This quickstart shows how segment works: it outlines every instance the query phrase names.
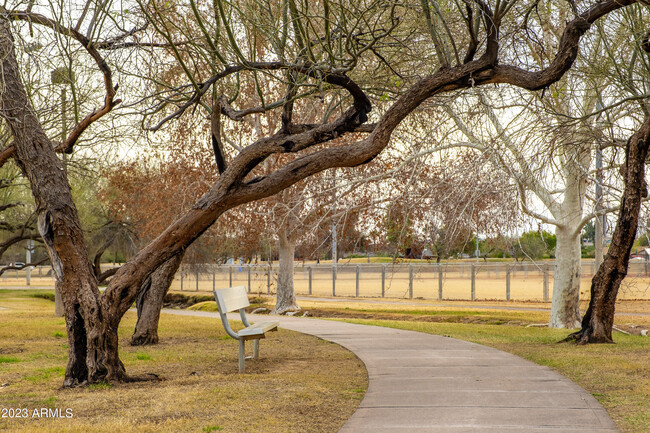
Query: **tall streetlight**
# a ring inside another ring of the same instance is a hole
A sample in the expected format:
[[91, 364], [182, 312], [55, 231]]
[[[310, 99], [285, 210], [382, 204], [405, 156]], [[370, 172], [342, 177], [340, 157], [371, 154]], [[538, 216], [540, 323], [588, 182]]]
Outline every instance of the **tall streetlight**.
[[[603, 210], [603, 161], [602, 144], [598, 139], [596, 151], [596, 164], [595, 207], [596, 213]], [[595, 234], [594, 238], [595, 254], [595, 269], [597, 270], [602, 262], [604, 253], [603, 249], [604, 239], [604, 234], [606, 223], [606, 215], [596, 215], [595, 222]], [[599, 114], [595, 121], [603, 133], [605, 128], [607, 127], [607, 123], [602, 120]], [[602, 110], [603, 108], [599, 100], [596, 104], [596, 110]]]
[[31, 271], [32, 267], [28, 265], [30, 265], [32, 258], [32, 254], [34, 247], [34, 242], [32, 239], [28, 239], [27, 241], [26, 256], [26, 281], [26, 285], [31, 285]]
[[332, 205], [332, 267], [332, 271], [333, 279], [337, 279], [337, 259], [338, 261], [337, 252], [337, 240], [336, 219], [335, 219], [337, 211], [336, 196], [336, 169], [333, 169], [333, 191], [334, 199]]
[[[73, 72], [68, 67], [61, 67], [51, 71], [51, 83], [54, 85], [59, 85], [61, 90], [61, 144], [65, 141], [67, 134], [67, 115], [66, 86], [71, 85], [74, 78]], [[59, 285], [55, 285], [55, 316], [64, 316], [64, 309]], [[66, 154], [63, 152], [63, 160], [64, 168], [66, 168], [67, 162]]]

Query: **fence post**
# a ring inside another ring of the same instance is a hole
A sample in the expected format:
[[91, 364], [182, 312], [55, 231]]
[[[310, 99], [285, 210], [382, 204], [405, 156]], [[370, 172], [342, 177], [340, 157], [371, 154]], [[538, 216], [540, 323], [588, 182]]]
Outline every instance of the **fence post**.
[[472, 264], [471, 267], [471, 300], [474, 301], [475, 299], [475, 291], [476, 287], [475, 286], [476, 272], [476, 268], [474, 264]]
[[413, 297], [413, 269], [412, 265], [409, 264], [408, 266], [409, 272], [409, 298], [412, 299]]
[[180, 290], [183, 291], [183, 279], [184, 281], [183, 274], [183, 268], [181, 265], [180, 282]]
[[199, 291], [199, 271], [197, 267], [196, 274], [196, 286], [195, 291]]
[[359, 297], [359, 293], [360, 275], [360, 265], [356, 265], [356, 297]]
[[214, 266], [213, 265], [212, 273], [213, 291], [217, 290], [216, 289], [216, 270]]
[[309, 291], [309, 295], [312, 295], [312, 268], [310, 265], [308, 268], [308, 275], [309, 285], [308, 287]]
[[543, 299], [546, 303], [549, 299], [549, 286], [548, 269], [548, 265], [544, 265], [543, 268]]
[[510, 279], [511, 277], [511, 269], [510, 265], [506, 265], [506, 300], [509, 301], [510, 299], [511, 293], [510, 295], [511, 289]]
[[336, 266], [334, 262], [333, 261], [332, 268], [332, 296], [336, 296]]
[[439, 264], [438, 267], [438, 299], [441, 300], [443, 299], [443, 268], [441, 264]]
[[230, 265], [229, 268], [229, 287], [232, 287], [233, 271], [233, 265]]
[[267, 278], [267, 294], [270, 294], [270, 285], [271, 277], [272, 267], [269, 263], [268, 267]]
[[382, 298], [385, 297], [385, 282], [386, 270], [386, 266], [387, 265], [383, 264], [381, 266], [381, 294]]
[[247, 267], [247, 277], [248, 289], [248, 293], [251, 293], [251, 266], [250, 263]]
[[594, 262], [592, 262], [591, 267], [592, 273], [591, 271], [592, 278], [595, 275], [596, 271], [595, 260]]

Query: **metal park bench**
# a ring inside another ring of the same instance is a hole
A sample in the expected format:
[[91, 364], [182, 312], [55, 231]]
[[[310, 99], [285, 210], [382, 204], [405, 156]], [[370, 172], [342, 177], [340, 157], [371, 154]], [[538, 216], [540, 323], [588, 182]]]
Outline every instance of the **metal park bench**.
[[[220, 289], [214, 291], [215, 298], [224, 328], [228, 335], [239, 341], [239, 372], [242, 373], [245, 371], [244, 359], [245, 361], [245, 341], [250, 340], [254, 340], [254, 353], [253, 358], [258, 360], [259, 354], [259, 339], [265, 338], [266, 332], [277, 331], [279, 321], [262, 322], [251, 325], [248, 321], [244, 308], [250, 305], [245, 286], [237, 286], [228, 288]], [[238, 310], [245, 328], [237, 332], [233, 331], [229, 324], [226, 313]]]

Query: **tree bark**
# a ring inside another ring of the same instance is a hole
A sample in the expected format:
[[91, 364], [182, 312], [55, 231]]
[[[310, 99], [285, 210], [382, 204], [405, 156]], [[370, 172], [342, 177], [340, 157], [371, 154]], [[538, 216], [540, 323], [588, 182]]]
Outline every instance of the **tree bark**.
[[556, 257], [554, 275], [553, 293], [549, 326], [553, 328], [563, 328], [574, 329], [580, 327], [580, 314], [579, 307], [580, 289], [581, 253], [580, 236], [588, 171], [590, 163], [591, 148], [577, 143], [571, 146], [566, 146], [564, 161], [562, 165], [563, 177], [566, 182], [563, 201], [556, 206], [552, 207], [552, 213], [558, 223], [555, 230], [557, 240], [555, 252]]
[[287, 233], [287, 229], [284, 227], [279, 230], [278, 236], [279, 238], [279, 260], [278, 283], [276, 295], [276, 305], [271, 314], [283, 314], [290, 311], [299, 311], [300, 307], [297, 305], [294, 288], [294, 268], [295, 242]]
[[158, 329], [160, 314], [164, 298], [168, 291], [181, 264], [184, 254], [180, 253], [174, 256], [166, 262], [152, 274], [150, 278], [146, 280], [136, 301], [136, 305], [138, 314], [138, 318], [133, 336], [130, 345], [135, 346], [157, 344], [159, 340], [158, 333]]
[[630, 253], [633, 245], [637, 230], [642, 198], [647, 196], [647, 187], [645, 179], [645, 163], [650, 145], [650, 117], [648, 117], [642, 126], [628, 141], [626, 148], [626, 162], [622, 171], [625, 185], [618, 220], [612, 238], [612, 242], [607, 254], [592, 281], [591, 288], [591, 297], [588, 309], [582, 320], [581, 330], [568, 336], [566, 340], [575, 340], [578, 344], [597, 343], [613, 343], [612, 334], [614, 318], [616, 297], [622, 281], [627, 274]]
[[125, 380], [125, 369], [118, 356], [117, 329], [121, 317], [111, 313], [103, 304], [89, 260], [83, 234], [64, 167], [55, 152], [54, 147], [46, 135], [30, 103], [21, 80], [9, 21], [3, 16], [0, 20], [0, 56], [2, 60], [2, 76], [3, 84], [0, 96], [0, 112], [11, 130], [16, 151], [15, 158], [22, 171], [29, 180], [37, 208], [38, 226], [52, 264], [56, 288], [60, 289], [65, 311], [69, 348], [69, 361], [63, 385], [68, 386], [105, 380]]
[[580, 327], [580, 317], [579, 304], [581, 257], [580, 239], [569, 229], [557, 226], [556, 230], [557, 242], [555, 252], [556, 257], [554, 271], [554, 277], [550, 324], [551, 328], [567, 328], [572, 329]]

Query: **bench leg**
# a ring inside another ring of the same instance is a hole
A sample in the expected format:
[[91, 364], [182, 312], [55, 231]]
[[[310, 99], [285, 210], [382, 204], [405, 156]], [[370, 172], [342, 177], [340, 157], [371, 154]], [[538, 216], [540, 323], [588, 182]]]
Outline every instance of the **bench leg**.
[[244, 363], [245, 357], [245, 340], [241, 339], [239, 341], [238, 339], [239, 345], [239, 373], [244, 373], [245, 371], [245, 367]]
[[259, 357], [259, 339], [255, 339], [254, 342], [254, 359], [258, 359]]

